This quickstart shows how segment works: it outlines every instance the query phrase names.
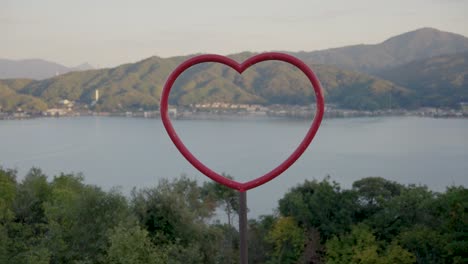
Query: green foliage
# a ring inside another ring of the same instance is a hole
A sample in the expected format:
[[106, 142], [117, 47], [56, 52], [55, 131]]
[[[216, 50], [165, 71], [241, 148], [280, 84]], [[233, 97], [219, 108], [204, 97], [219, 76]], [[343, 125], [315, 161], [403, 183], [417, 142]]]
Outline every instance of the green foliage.
[[410, 251], [414, 253], [419, 264], [420, 263], [434, 264], [437, 263], [445, 263], [446, 256], [447, 252], [445, 248], [447, 241], [448, 236], [443, 234], [438, 230], [422, 225], [417, 225], [407, 230], [400, 233], [399, 238], [402, 245]]
[[132, 191], [132, 210], [142, 226], [147, 230], [152, 241], [158, 245], [164, 245], [169, 249], [168, 256], [172, 263], [188, 263], [208, 263], [213, 263], [217, 260], [224, 259], [226, 255], [231, 256], [236, 247], [235, 243], [238, 239], [238, 235], [230, 225], [225, 226], [219, 225], [207, 226], [206, 221], [212, 217], [217, 207], [212, 204], [221, 204], [221, 201], [213, 201], [211, 196], [204, 195], [206, 188], [199, 187], [195, 181], [184, 176], [171, 182], [162, 179], [156, 187]]
[[428, 59], [415, 61], [410, 63], [381, 72], [379, 76], [398, 84], [407, 87], [411, 87], [414, 92], [417, 99], [416, 104], [424, 106], [439, 107], [449, 107], [458, 108], [460, 102], [464, 102], [468, 101], [468, 52], [434, 57]]
[[351, 233], [342, 235], [338, 237], [336, 236], [327, 241], [326, 245], [327, 251], [327, 256], [326, 263], [333, 264], [392, 264], [406, 264], [415, 263], [415, 259], [414, 255], [404, 249], [395, 242], [393, 242], [384, 249], [380, 248], [379, 243], [368, 227], [364, 225], [357, 225], [352, 228]]
[[450, 257], [454, 259], [454, 263], [464, 263], [468, 262], [468, 190], [463, 187], [450, 187], [438, 200], [439, 204], [439, 208], [442, 212], [442, 222], [443, 230], [448, 234], [446, 248]]
[[325, 178], [322, 182], [315, 181], [306, 181], [301, 185], [294, 188], [283, 197], [279, 202], [279, 207], [280, 213], [284, 216], [291, 216], [303, 227], [307, 229], [318, 228], [322, 242], [334, 235], [347, 231], [353, 222], [355, 210], [355, 195], [348, 191], [342, 191], [338, 183], [334, 182], [329, 182], [329, 178]]
[[25, 259], [26, 260], [25, 263], [36, 264], [49, 264], [51, 259], [51, 254], [48, 249], [44, 248], [40, 248], [38, 249], [33, 251], [28, 254]]
[[305, 242], [304, 230], [300, 228], [292, 217], [284, 217], [280, 218], [275, 222], [267, 236], [267, 240], [274, 245], [273, 255], [275, 260], [273, 261], [280, 263], [295, 263], [299, 259], [302, 254]]
[[[171, 263], [187, 263], [186, 258], [194, 261], [189, 263], [202, 263], [217, 249], [213, 248], [208, 251], [206, 257], [202, 252], [209, 248], [208, 243], [218, 235], [209, 230], [200, 237], [204, 244], [192, 239], [190, 243], [181, 243], [182, 239], [177, 238], [175, 242], [167, 244], [154, 243], [147, 235], [147, 231], [131, 224], [131, 218], [126, 199], [115, 191], [105, 192], [96, 187], [83, 184], [83, 176], [62, 174], [56, 177], [50, 183], [46, 181], [46, 177], [39, 169], [32, 169], [26, 176], [20, 184], [16, 184], [16, 172], [11, 170], [4, 170], [0, 168], [0, 194], [2, 209], [2, 218], [0, 224], [0, 256], [1, 263], [100, 263], [111, 262], [132, 263], [134, 258], [147, 257], [140, 263], [148, 263], [148, 257], [158, 262], [153, 263], [169, 263], [165, 260], [171, 257]], [[187, 190], [194, 187], [191, 182], [183, 180], [172, 185], [167, 184], [162, 186], [166, 194], [170, 191], [181, 192], [186, 191], [190, 206], [202, 203], [194, 201]], [[142, 246], [152, 253], [148, 255], [144, 252], [138, 252], [138, 246]], [[125, 247], [137, 246], [124, 252]], [[199, 208], [190, 208], [195, 212]], [[186, 222], [187, 225], [192, 226], [191, 222]], [[191, 236], [188, 232], [185, 236]]]
[[107, 193], [96, 187], [84, 185], [82, 176], [69, 175], [61, 174], [52, 181], [50, 199], [44, 204], [45, 214], [48, 224], [48, 234], [46, 242], [52, 244], [53, 262], [63, 263], [67, 263], [73, 260], [90, 261], [103, 261], [107, 245], [107, 241], [106, 236], [109, 230], [121, 222], [126, 220], [129, 216], [128, 206], [125, 198], [118, 193], [112, 192]]
[[0, 86], [7, 87], [15, 91], [18, 91], [22, 89], [34, 81], [30, 79], [6, 79], [4, 80], [0, 80]]
[[334, 236], [326, 242], [327, 256], [327, 263], [333, 264], [350, 263], [377, 263], [378, 255], [377, 251], [378, 247], [376, 243], [375, 238], [370, 231], [363, 226], [357, 226], [352, 229], [350, 234], [339, 237]]
[[353, 192], [341, 190], [339, 184], [335, 182], [330, 182], [328, 177], [321, 182], [315, 181], [306, 181], [302, 184], [290, 190], [279, 202], [279, 210], [281, 215], [293, 217], [297, 222], [301, 228], [305, 229], [305, 234], [307, 234], [305, 243], [307, 245], [302, 258], [303, 262], [318, 261], [321, 257], [323, 248], [322, 244], [331, 237], [348, 231], [355, 220], [355, 215], [357, 210], [356, 196]]
[[8, 245], [9, 241], [7, 230], [3, 224], [0, 224], [0, 263], [7, 263], [9, 251]]
[[43, 204], [50, 199], [51, 188], [47, 180], [47, 176], [43, 174], [41, 170], [37, 168], [32, 168], [18, 186], [17, 189], [16, 198], [14, 204], [14, 209], [17, 221], [32, 225], [46, 222]]
[[[280, 214], [284, 216], [293, 216], [305, 230], [305, 234], [313, 234], [318, 230], [319, 234], [314, 241], [320, 240], [327, 246], [323, 249], [316, 245], [305, 247], [301, 261], [309, 261], [320, 262], [320, 254], [326, 255], [328, 263], [415, 263], [466, 263], [468, 247], [467, 238], [467, 199], [468, 193], [464, 187], [452, 187], [442, 194], [432, 192], [425, 186], [408, 185], [406, 186], [377, 177], [371, 177], [354, 182], [352, 190], [341, 190], [336, 182], [332, 184], [326, 179], [321, 182], [307, 181], [289, 191], [279, 203]], [[307, 238], [307, 244], [312, 245], [313, 239]]]
[[360, 209], [359, 216], [365, 219], [373, 215], [379, 211], [383, 209], [387, 202], [401, 193], [403, 186], [395, 182], [391, 182], [382, 178], [378, 177], [369, 177], [357, 181], [353, 183], [353, 189], [356, 193]]
[[[226, 213], [229, 227], [233, 221], [234, 213], [238, 215], [239, 211], [239, 195], [237, 191], [215, 182], [210, 181], [203, 184], [202, 191], [202, 195], [204, 200], [209, 203], [213, 203], [213, 208], [218, 207], [222, 207]], [[222, 175], [229, 179], [234, 179], [231, 175]]]
[[[237, 193], [210, 182], [200, 186], [196, 182], [184, 176], [172, 181], [162, 180], [157, 186], [133, 191], [130, 202], [116, 190], [104, 191], [95, 186], [86, 184], [81, 174], [61, 174], [48, 181], [46, 175], [36, 168], [31, 169], [20, 182], [16, 181], [17, 171], [0, 168], [0, 263], [169, 263], [173, 264], [226, 263], [238, 264], [239, 244], [239, 233], [232, 224], [213, 221], [214, 211], [229, 207], [235, 215]], [[330, 182], [329, 177], [321, 181], [307, 181], [290, 190], [279, 202], [279, 216], [268, 215], [249, 220], [249, 262], [258, 264], [287, 263], [373, 263], [377, 264], [406, 263], [466, 263], [468, 249], [467, 210], [468, 193], [465, 187], [450, 187], [443, 193], [436, 193], [429, 190], [425, 186], [403, 185], [377, 177], [371, 177], [354, 182], [352, 190], [342, 190], [337, 182]]]
[[15, 112], [20, 109], [23, 111], [30, 113], [39, 113], [47, 109], [47, 104], [40, 99], [36, 97], [30, 95], [20, 94], [15, 91], [9, 87], [4, 85], [0, 81], [0, 112]]
[[385, 210], [381, 210], [367, 219], [365, 221], [376, 230], [376, 234], [379, 239], [390, 241], [402, 231], [410, 228], [417, 223], [424, 224], [430, 226], [435, 226], [440, 219], [434, 216], [433, 207], [435, 199], [435, 194], [429, 190], [428, 190], [426, 186], [417, 186], [411, 185], [401, 190], [401, 194], [386, 202], [384, 205]]
[[110, 244], [107, 252], [106, 263], [119, 264], [124, 264], [128, 263], [137, 264], [163, 264], [168, 263], [167, 249], [158, 249], [152, 242], [148, 235], [148, 232], [137, 225], [133, 225], [128, 227], [120, 225], [110, 231], [109, 240]]
[[0, 224], [4, 224], [10, 220], [13, 216], [12, 209], [12, 205], [16, 195], [16, 170], [5, 170], [0, 166]]
[[219, 221], [216, 221], [204, 232], [200, 250], [201, 252], [205, 252], [208, 254], [203, 254], [204, 263], [230, 263], [234, 264], [238, 263], [239, 249], [239, 233], [236, 228], [231, 225], [219, 223]]
[[204, 220], [212, 214], [213, 207], [206, 208], [201, 199], [201, 192], [195, 181], [183, 177], [171, 183], [166, 180], [162, 180], [157, 187], [140, 190], [132, 192], [132, 202], [134, 212], [140, 222], [149, 232], [152, 238], [167, 243], [173, 243], [178, 242], [187, 245], [194, 240], [199, 239], [202, 224]]
[[272, 254], [274, 248], [274, 244], [268, 238], [269, 233], [273, 226], [276, 222], [276, 218], [271, 215], [264, 215], [257, 219], [250, 219], [248, 227], [249, 255], [249, 263], [266, 263], [269, 259], [273, 257]]

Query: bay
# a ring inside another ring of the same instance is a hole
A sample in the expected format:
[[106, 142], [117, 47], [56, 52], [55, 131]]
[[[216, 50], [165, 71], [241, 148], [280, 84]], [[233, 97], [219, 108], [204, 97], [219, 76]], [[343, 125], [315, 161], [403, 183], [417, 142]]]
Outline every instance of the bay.
[[[316, 137], [306, 152], [290, 169], [273, 181], [248, 192], [249, 218], [272, 213], [278, 201], [289, 189], [306, 180], [322, 179], [328, 175], [344, 188], [350, 188], [353, 182], [364, 177], [378, 176], [406, 184], [423, 184], [436, 191], [443, 191], [447, 186], [456, 185], [468, 186], [468, 119], [440, 119], [409, 117], [377, 117], [370, 118], [328, 119], [323, 122]], [[71, 118], [46, 118], [26, 120], [5, 120], [0, 122], [0, 166], [17, 169], [21, 177], [33, 166], [40, 168], [49, 175], [55, 175], [61, 172], [83, 172], [86, 183], [95, 184], [107, 190], [119, 185], [126, 195], [134, 187], [139, 188], [155, 186], [161, 178], [174, 178], [184, 174], [200, 182], [208, 180], [191, 166], [176, 149], [167, 135], [159, 119], [149, 119], [106, 117], [75, 117]], [[263, 175], [284, 160], [297, 146], [309, 127], [311, 121], [263, 118], [243, 118], [227, 120], [174, 120], [174, 125], [187, 147], [203, 162], [217, 172], [231, 174], [237, 181], [246, 181]]]

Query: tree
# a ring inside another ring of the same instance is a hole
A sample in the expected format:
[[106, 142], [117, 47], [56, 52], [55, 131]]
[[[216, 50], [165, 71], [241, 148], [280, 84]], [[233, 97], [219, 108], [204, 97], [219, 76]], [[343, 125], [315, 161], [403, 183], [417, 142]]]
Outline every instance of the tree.
[[43, 205], [49, 198], [51, 194], [51, 188], [47, 181], [47, 177], [39, 168], [32, 168], [18, 186], [17, 191], [16, 198], [13, 205], [17, 221], [23, 223], [30, 225], [44, 224], [46, 222]]
[[354, 193], [349, 191], [342, 191], [338, 183], [334, 182], [330, 183], [329, 178], [325, 178], [322, 182], [315, 181], [306, 181], [302, 184], [292, 189], [279, 201], [279, 210], [282, 216], [291, 216], [297, 221], [299, 225], [307, 230], [315, 228], [319, 231], [322, 242], [334, 235], [342, 233], [349, 230], [354, 220], [354, 216], [356, 205], [356, 199]]
[[166, 245], [170, 248], [169, 255], [171, 262], [177, 260], [184, 261], [188, 260], [193, 261], [200, 260], [200, 263], [208, 263], [216, 253], [217, 249], [210, 246], [219, 242], [211, 240], [220, 238], [215, 234], [211, 233], [205, 222], [213, 213], [215, 209], [204, 201], [201, 194], [201, 189], [196, 182], [183, 176], [171, 182], [163, 179], [155, 188], [148, 188], [132, 192], [132, 208], [135, 215], [141, 224], [149, 233], [149, 235], [153, 242], [159, 245]]
[[222, 224], [218, 222], [210, 225], [207, 231], [205, 231], [204, 240], [210, 242], [201, 244], [203, 250], [207, 252], [212, 252], [209, 257], [205, 258], [206, 261], [203, 263], [218, 263], [235, 264], [239, 263], [239, 233], [237, 229], [229, 225], [224, 223]]
[[366, 226], [361, 225], [359, 226], [353, 227], [350, 234], [339, 236], [335, 236], [326, 242], [326, 264], [340, 264], [363, 263], [377, 263], [378, 257], [377, 251], [378, 247], [376, 243], [375, 238]]
[[248, 229], [249, 263], [259, 263], [257, 264], [265, 263], [272, 257], [271, 255], [273, 251], [274, 245], [268, 238], [268, 234], [273, 227], [277, 220], [276, 216], [270, 215], [264, 215], [259, 217], [259, 219], [250, 219], [248, 225]]
[[[211, 181], [203, 183], [202, 191], [205, 201], [214, 203], [217, 207], [221, 206], [226, 213], [229, 226], [232, 226], [232, 220], [234, 213], [238, 215], [239, 211], [239, 195], [237, 191], [231, 188], [225, 186], [216, 182]], [[223, 174], [223, 176], [227, 178], [232, 180], [233, 178], [232, 176]]]
[[397, 264], [416, 263], [416, 259], [414, 255], [410, 252], [402, 247], [395, 241], [393, 241], [387, 248], [385, 251], [384, 259], [383, 257], [382, 262], [384, 264]]
[[292, 217], [284, 217], [277, 219], [267, 236], [267, 240], [273, 244], [274, 244], [273, 257], [274, 255], [274, 262], [279, 263], [296, 263], [300, 257], [302, 253], [304, 247], [305, 241], [304, 230], [300, 228]]
[[65, 174], [61, 174], [52, 181], [51, 185], [52, 189], [49, 201], [44, 204], [46, 218], [48, 223], [47, 227], [48, 229], [45, 243], [52, 252], [52, 263], [67, 263], [71, 261], [79, 261], [100, 262], [104, 260], [108, 242], [106, 238], [109, 231], [120, 223], [130, 220], [128, 204], [126, 200], [121, 194], [116, 191], [111, 191], [107, 193], [95, 186], [87, 185], [83, 184], [83, 178], [81, 175]]
[[16, 171], [12, 170], [5, 170], [0, 166], [0, 263], [7, 263], [9, 258], [10, 240], [8, 234], [8, 229], [12, 222], [14, 218], [14, 214], [12, 209], [12, 205], [14, 201], [16, 194]]
[[379, 245], [380, 244], [370, 230], [369, 227], [361, 224], [353, 227], [350, 233], [339, 236], [335, 236], [326, 242], [326, 263], [329, 264], [406, 264], [415, 263], [415, 257], [396, 243], [392, 243], [386, 249], [382, 250]]
[[359, 217], [362, 219], [368, 218], [383, 208], [388, 201], [397, 196], [402, 192], [403, 186], [400, 184], [378, 177], [368, 177], [354, 182], [352, 186], [353, 191], [357, 192], [357, 197], [360, 208], [360, 212]]
[[435, 227], [440, 224], [440, 220], [433, 211], [434, 210], [435, 194], [425, 186], [409, 185], [401, 190], [400, 195], [396, 196], [384, 203], [385, 210], [381, 210], [364, 221], [373, 228], [378, 239], [381, 240], [390, 241], [403, 231], [409, 229], [417, 224], [422, 224], [431, 227]]
[[355, 193], [351, 191], [342, 191], [338, 183], [329, 181], [329, 176], [320, 182], [316, 181], [306, 181], [302, 184], [290, 190], [279, 202], [279, 210], [282, 216], [291, 216], [296, 220], [299, 226], [305, 230], [306, 234], [306, 245], [303, 258], [303, 262], [307, 262], [318, 261], [322, 255], [323, 243], [334, 235], [338, 235], [347, 232], [351, 227], [355, 220], [355, 214], [357, 206]]
[[135, 214], [142, 225], [146, 228], [153, 239], [157, 239], [166, 243], [172, 243], [178, 241], [188, 244], [190, 241], [198, 239], [199, 231], [206, 217], [211, 214], [211, 211], [205, 209], [200, 198], [200, 190], [195, 181], [192, 181], [185, 177], [170, 182], [166, 180], [161, 180], [156, 188], [148, 188], [132, 192], [132, 206]]
[[147, 231], [142, 229], [136, 224], [130, 226], [126, 226], [121, 224], [110, 231], [109, 238], [109, 247], [107, 250], [106, 262], [110, 264], [125, 264], [129, 263], [136, 264], [163, 264], [168, 263], [168, 253], [166, 249], [162, 248], [158, 248], [152, 243]]
[[416, 256], [417, 263], [431, 264], [442, 263], [452, 263], [447, 258], [447, 254], [446, 247], [449, 242], [448, 235], [442, 233], [434, 228], [429, 227], [419, 224], [418, 224], [413, 227], [399, 234], [398, 238], [403, 246], [408, 250]]
[[8, 244], [9, 240], [7, 230], [4, 224], [0, 224], [0, 263], [7, 263], [8, 259]]
[[461, 186], [457, 187], [453, 186], [447, 189], [447, 191], [438, 198], [438, 208], [441, 213], [442, 223], [440, 227], [444, 233], [448, 234], [448, 242], [446, 246], [447, 254], [452, 258], [454, 263], [468, 263], [468, 189]]
[[0, 166], [0, 224], [4, 224], [13, 218], [12, 205], [16, 196], [16, 170], [5, 170]]

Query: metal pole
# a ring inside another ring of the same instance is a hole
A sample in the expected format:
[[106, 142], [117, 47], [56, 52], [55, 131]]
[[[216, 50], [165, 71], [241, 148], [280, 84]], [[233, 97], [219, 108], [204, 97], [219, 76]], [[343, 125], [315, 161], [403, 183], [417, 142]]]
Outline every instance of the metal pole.
[[239, 194], [240, 211], [239, 212], [239, 222], [240, 244], [240, 263], [243, 264], [248, 264], [248, 252], [247, 231], [247, 202], [246, 191], [240, 191]]

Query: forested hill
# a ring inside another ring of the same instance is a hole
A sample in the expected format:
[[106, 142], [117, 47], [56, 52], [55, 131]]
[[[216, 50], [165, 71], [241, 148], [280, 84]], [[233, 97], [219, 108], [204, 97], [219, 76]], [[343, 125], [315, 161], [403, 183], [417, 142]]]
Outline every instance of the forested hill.
[[437, 107], [442, 105], [455, 105], [459, 102], [468, 102], [468, 52], [458, 54], [439, 56], [428, 59], [416, 61], [378, 73], [379, 76], [398, 84], [407, 87], [411, 87], [418, 99], [422, 105], [433, 106]]
[[9, 86], [15, 87], [15, 84], [22, 86], [26, 85], [32, 81], [27, 80], [17, 81], [6, 81], [0, 82], [0, 111], [8, 111], [17, 109], [19, 107], [28, 112], [33, 112], [46, 110], [48, 106], [44, 101], [36, 97], [30, 95], [18, 93], [12, 88]]
[[[20, 94], [28, 94], [42, 99], [49, 105], [54, 105], [62, 99], [66, 99], [88, 104], [93, 100], [94, 92], [98, 88], [100, 95], [99, 109], [110, 111], [116, 111], [122, 109], [142, 108], [149, 109], [157, 107], [165, 80], [170, 72], [187, 57], [178, 57], [165, 59], [157, 57], [152, 57], [133, 64], [127, 64], [111, 69], [95, 70], [70, 73], [42, 81], [22, 82], [6, 81], [0, 82], [7, 86], [15, 84], [15, 90]], [[290, 65], [282, 62], [264, 62], [252, 67], [241, 75], [225, 66], [217, 64], [204, 64], [195, 66], [184, 73], [177, 81], [171, 95], [171, 103], [179, 105], [185, 105], [193, 103], [218, 101], [240, 103], [279, 104], [305, 104], [313, 101], [313, 92], [308, 81], [302, 72]], [[354, 108], [371, 109], [406, 106], [400, 104], [410, 99], [411, 91], [388, 81], [382, 80], [365, 74], [339, 69], [331, 66], [321, 65], [311, 65], [312, 69], [316, 72], [323, 85], [328, 102], [340, 104], [344, 107]], [[230, 56], [241, 62], [254, 54], [248, 53], [242, 53]], [[389, 95], [402, 100], [393, 100], [394, 106], [387, 105]]]
[[[322, 82], [327, 103], [332, 103], [344, 108], [367, 110], [395, 108], [414, 108], [424, 106], [432, 106], [456, 108], [466, 101], [466, 55], [468, 51], [468, 39], [459, 35], [428, 28], [425, 28], [393, 37], [380, 44], [353, 46], [309, 53], [305, 52], [292, 53], [310, 65]], [[180, 57], [162, 58], [154, 56], [138, 62], [119, 66], [114, 68], [73, 72], [40, 81], [17, 79], [0, 81], [0, 92], [9, 95], [0, 97], [0, 111], [13, 111], [19, 107], [39, 111], [44, 108], [57, 106], [60, 100], [67, 99], [83, 105], [90, 105], [94, 98], [95, 90], [99, 90], [100, 98], [95, 110], [106, 111], [123, 111], [137, 109], [157, 109], [163, 85], [171, 71], [179, 64], [190, 56]], [[184, 73], [177, 81], [171, 95], [170, 102], [176, 105], [213, 102], [270, 104], [307, 104], [314, 100], [313, 92], [305, 76], [297, 69], [283, 62], [264, 62], [252, 67], [241, 75], [223, 65], [215, 64], [204, 64], [195, 66]], [[240, 62], [255, 54], [245, 52], [229, 56]], [[450, 54], [435, 58], [438, 54]]]

